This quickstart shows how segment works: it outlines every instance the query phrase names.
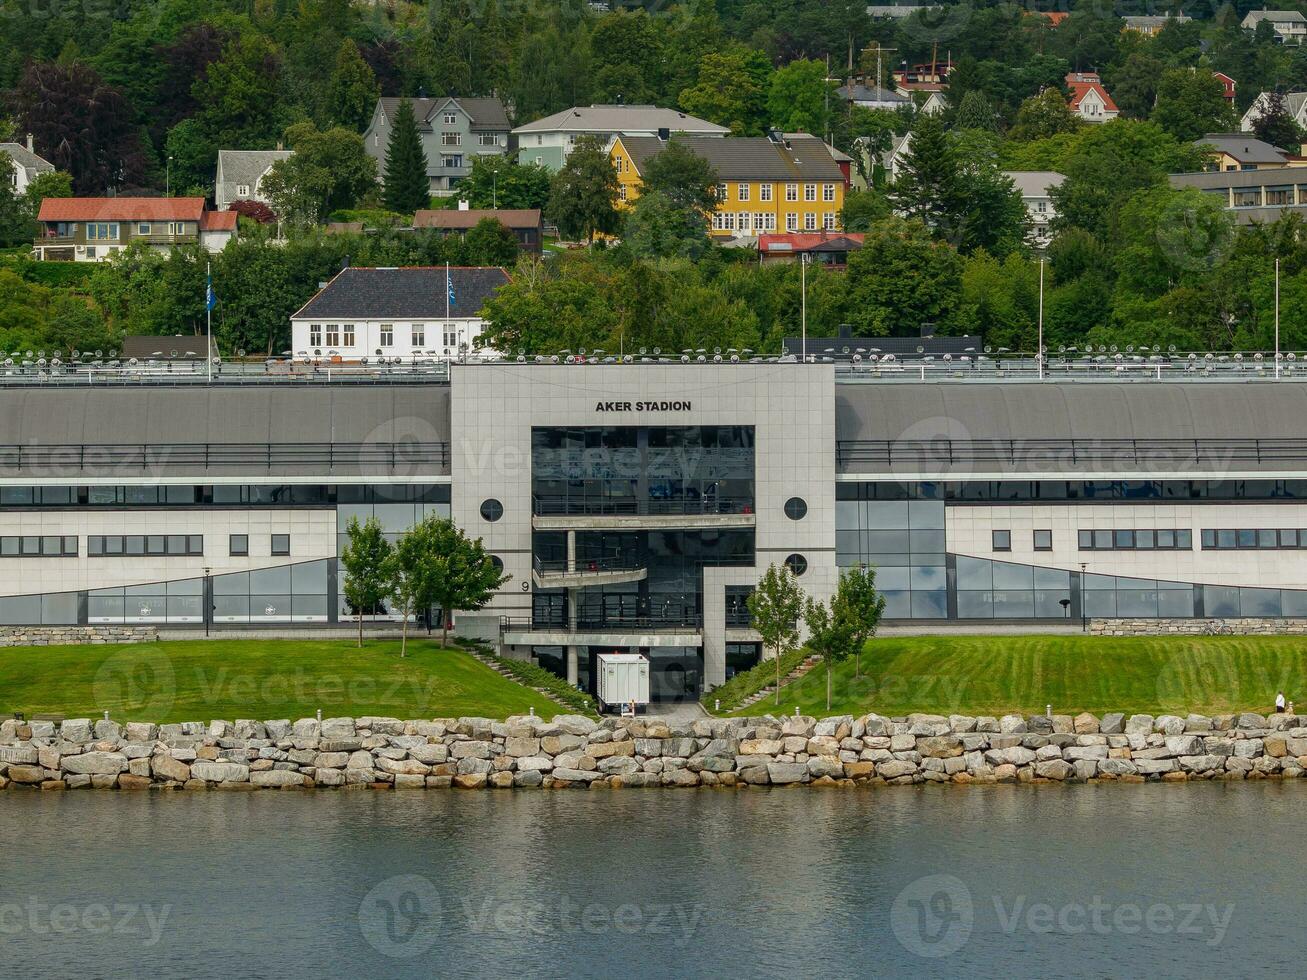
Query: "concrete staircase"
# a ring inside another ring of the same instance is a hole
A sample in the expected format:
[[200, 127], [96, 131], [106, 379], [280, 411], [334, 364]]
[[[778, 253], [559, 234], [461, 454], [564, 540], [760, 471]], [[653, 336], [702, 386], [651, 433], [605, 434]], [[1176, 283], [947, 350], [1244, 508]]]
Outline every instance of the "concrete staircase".
[[[782, 688], [800, 679], [821, 662], [821, 657], [811, 656], [803, 661], [787, 675], [782, 678], [781, 683]], [[750, 707], [759, 702], [773, 697], [776, 687], [772, 684], [759, 690], [741, 703], [737, 711]]]
[[478, 647], [468, 645], [460, 647], [462, 650], [497, 673], [516, 684], [529, 687], [537, 693], [563, 708], [565, 712], [570, 713], [576, 710], [572, 707], [562, 702], [549, 690], [530, 686], [524, 683], [521, 678], [505, 667], [494, 657]]

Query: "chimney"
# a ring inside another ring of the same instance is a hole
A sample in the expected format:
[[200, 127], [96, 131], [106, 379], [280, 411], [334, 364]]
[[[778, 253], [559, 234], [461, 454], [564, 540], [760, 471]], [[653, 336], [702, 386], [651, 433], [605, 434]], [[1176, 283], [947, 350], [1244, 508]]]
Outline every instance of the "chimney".
[[275, 148], [279, 151], [284, 151], [284, 144], [282, 141], [278, 141]]
[[657, 137], [662, 142], [667, 142], [670, 138], [670, 129], [665, 127], [657, 129]]
[[461, 199], [458, 202], [457, 209], [460, 211], [469, 211], [469, 201]]
[[852, 337], [852, 325], [848, 323], [841, 323], [838, 327], [837, 335], [839, 339], [848, 339]]
[[768, 138], [771, 142], [779, 144], [783, 142], [783, 139], [780, 131], [776, 129], [768, 129], [767, 134]]
[[34, 134], [28, 133], [26, 137], [26, 147], [29, 152], [34, 153]]

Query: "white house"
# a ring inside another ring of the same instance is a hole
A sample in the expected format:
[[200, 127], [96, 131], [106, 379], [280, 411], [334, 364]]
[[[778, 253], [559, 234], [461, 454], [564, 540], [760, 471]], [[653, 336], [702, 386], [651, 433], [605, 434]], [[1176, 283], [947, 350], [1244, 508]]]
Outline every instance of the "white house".
[[512, 134], [517, 140], [517, 160], [522, 165], [539, 164], [554, 172], [561, 169], [577, 140], [583, 137], [594, 137], [607, 149], [616, 137], [659, 137], [666, 139], [674, 134], [697, 136], [724, 137], [731, 133], [727, 128], [673, 109], [665, 109], [650, 105], [589, 105], [570, 108], [513, 129]]
[[1005, 176], [1010, 178], [1021, 195], [1027, 211], [1027, 237], [1033, 247], [1040, 249], [1046, 248], [1051, 240], [1050, 224], [1055, 215], [1051, 194], [1052, 189], [1061, 185], [1065, 179], [1064, 175], [1050, 171], [1005, 171]]
[[0, 143], [0, 153], [6, 154], [12, 162], [12, 172], [9, 176], [9, 182], [16, 194], [23, 194], [31, 182], [38, 174], [52, 172], [56, 169], [53, 165], [35, 153], [33, 137], [29, 133], [25, 146], [17, 143]]
[[1097, 72], [1073, 72], [1067, 74], [1065, 80], [1072, 96], [1067, 106], [1084, 121], [1090, 123], [1104, 123], [1116, 118], [1119, 114], [1118, 108], [1104, 87]]
[[[1252, 132], [1258, 120], [1269, 111], [1273, 93], [1261, 92], [1255, 98], [1241, 119], [1241, 131]], [[1300, 128], [1307, 128], [1307, 92], [1285, 92], [1282, 96], [1286, 111]]]
[[479, 341], [486, 324], [481, 309], [496, 290], [510, 281], [506, 270], [498, 267], [401, 267], [379, 268], [347, 267], [322, 287], [316, 295], [291, 317], [292, 345], [295, 357], [347, 361], [386, 359], [450, 359], [466, 353], [495, 353]]
[[848, 83], [836, 89], [836, 94], [846, 102], [856, 106], [876, 110], [896, 110], [911, 107], [912, 101], [909, 97], [898, 92], [875, 85], [867, 86], [861, 79]]
[[1255, 31], [1262, 21], [1269, 21], [1279, 43], [1301, 45], [1307, 36], [1307, 18], [1298, 10], [1269, 10], [1265, 8], [1248, 12], [1240, 25], [1246, 30]]
[[939, 91], [930, 91], [918, 107], [918, 112], [928, 115], [936, 115], [945, 111], [948, 107], [947, 99], [943, 92]]
[[261, 190], [261, 182], [275, 162], [288, 159], [294, 152], [278, 148], [277, 150], [219, 150], [215, 186], [215, 206], [217, 210], [226, 210], [235, 200], [248, 200], [270, 203]]

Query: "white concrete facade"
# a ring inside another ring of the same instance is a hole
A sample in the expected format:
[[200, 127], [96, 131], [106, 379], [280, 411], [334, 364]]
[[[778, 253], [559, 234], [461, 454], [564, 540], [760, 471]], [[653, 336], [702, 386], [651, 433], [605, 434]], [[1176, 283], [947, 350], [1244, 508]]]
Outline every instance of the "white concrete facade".
[[320, 319], [292, 319], [292, 350], [295, 356], [324, 357], [338, 356], [343, 360], [375, 359], [380, 357], [409, 359], [432, 357], [448, 359], [471, 353], [494, 353], [480, 344], [479, 340], [487, 322], [481, 317], [415, 321], [354, 320], [326, 322]]

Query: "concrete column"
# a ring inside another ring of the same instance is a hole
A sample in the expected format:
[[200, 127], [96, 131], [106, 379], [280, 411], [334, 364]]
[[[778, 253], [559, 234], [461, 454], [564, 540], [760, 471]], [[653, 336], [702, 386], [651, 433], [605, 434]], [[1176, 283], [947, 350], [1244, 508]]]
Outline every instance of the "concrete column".
[[578, 670], [579, 648], [573, 644], [567, 647], [567, 681], [571, 686], [576, 686], [578, 682]]
[[567, 530], [567, 572], [575, 571], [576, 567], [576, 530]]

